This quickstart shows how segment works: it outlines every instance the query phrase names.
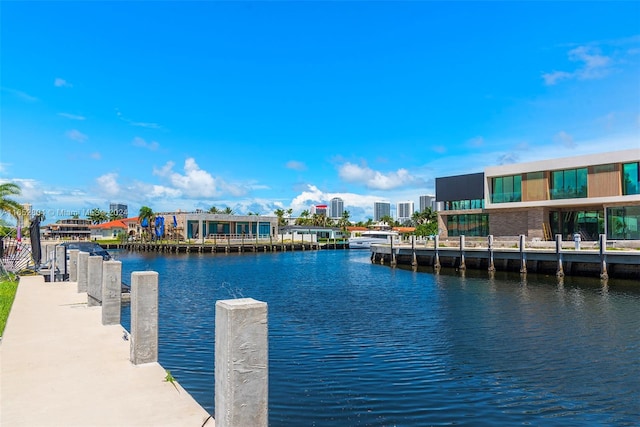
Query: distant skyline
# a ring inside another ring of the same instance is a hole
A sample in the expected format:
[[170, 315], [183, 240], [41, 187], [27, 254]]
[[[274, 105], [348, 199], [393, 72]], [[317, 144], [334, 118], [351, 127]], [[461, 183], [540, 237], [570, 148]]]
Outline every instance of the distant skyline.
[[0, 182], [14, 182], [22, 187], [21, 203], [30, 203], [34, 210], [56, 213], [45, 222], [61, 220], [64, 212], [108, 210], [111, 203], [127, 203], [131, 217], [144, 205], [158, 212], [231, 207], [237, 214], [273, 215], [274, 209], [293, 209], [294, 216], [339, 196], [353, 221], [372, 219], [375, 201], [401, 202], [411, 200], [419, 207], [419, 196], [435, 194], [435, 178], [482, 171], [484, 167], [635, 148], [640, 150], [640, 2], [200, 2], [4, 2], [0, 5]]

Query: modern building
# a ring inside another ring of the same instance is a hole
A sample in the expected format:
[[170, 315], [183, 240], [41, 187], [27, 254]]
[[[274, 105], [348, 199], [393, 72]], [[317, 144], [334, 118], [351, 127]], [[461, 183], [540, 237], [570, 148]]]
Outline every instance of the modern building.
[[422, 212], [427, 209], [431, 209], [435, 211], [436, 209], [435, 196], [433, 195], [423, 195], [419, 197], [419, 211]]
[[338, 197], [335, 197], [330, 200], [329, 209], [329, 217], [333, 219], [341, 219], [344, 212], [344, 200]]
[[324, 205], [312, 205], [310, 211], [311, 215], [315, 214], [320, 215], [327, 216], [328, 212], [328, 206], [323, 204]]
[[178, 212], [174, 213], [159, 214], [163, 216], [165, 225], [170, 225], [181, 232], [182, 238], [199, 240], [208, 239], [245, 239], [268, 238], [271, 236], [276, 236], [278, 232], [278, 218], [274, 216], [246, 215], [236, 215], [201, 213], [193, 213]]
[[583, 240], [597, 240], [599, 234], [605, 234], [609, 240], [640, 240], [640, 149], [627, 150], [525, 163], [489, 167], [482, 173], [436, 178], [436, 199], [444, 208], [438, 212], [441, 236], [447, 237], [460, 235], [475, 236], [513, 236], [524, 235], [530, 238], [552, 240], [557, 233], [570, 240], [578, 232]]
[[379, 222], [382, 218], [386, 216], [390, 217], [391, 215], [391, 204], [388, 202], [378, 201], [380, 202], [374, 202], [374, 219], [373, 217], [374, 222]]
[[43, 232], [43, 237], [52, 239], [73, 240], [84, 240], [89, 238], [91, 233], [90, 229], [91, 221], [87, 219], [72, 218], [68, 219], [58, 220], [56, 223], [47, 225], [42, 228]]
[[112, 203], [110, 203], [109, 210], [109, 214], [115, 213], [122, 218], [127, 218], [128, 216], [128, 205], [124, 204]]
[[126, 239], [139, 237], [141, 229], [138, 217], [120, 219], [90, 226], [90, 237], [92, 240], [99, 239], [115, 239], [124, 236]]
[[406, 223], [404, 222], [410, 221], [415, 211], [414, 206], [414, 201], [405, 201], [403, 202], [398, 202], [396, 206], [396, 220], [401, 224]]

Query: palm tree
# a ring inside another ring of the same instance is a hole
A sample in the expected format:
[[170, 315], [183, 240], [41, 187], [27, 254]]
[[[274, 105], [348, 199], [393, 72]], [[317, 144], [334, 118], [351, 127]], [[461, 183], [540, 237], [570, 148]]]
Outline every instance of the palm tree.
[[233, 210], [229, 207], [226, 207], [222, 212], [223, 214], [230, 215], [234, 215], [234, 214]]
[[139, 211], [138, 220], [141, 225], [145, 230], [150, 237], [151, 235], [151, 227], [152, 227], [155, 215], [152, 209], [146, 206], [142, 206]]
[[303, 210], [300, 214], [300, 216], [296, 219], [295, 224], [298, 225], [309, 225], [311, 221], [310, 216], [310, 212], [307, 210]]
[[214, 214], [218, 214], [222, 212], [217, 208], [218, 207], [213, 206], [210, 209], [209, 207], [208, 213]]
[[338, 221], [338, 227], [340, 227], [344, 233], [345, 231], [346, 233], [347, 227], [351, 226], [351, 222], [349, 220], [350, 215], [349, 211], [345, 210], [342, 214], [342, 216]]
[[109, 217], [108, 218], [108, 214], [104, 211], [97, 208], [93, 208], [87, 215], [87, 219], [91, 220], [92, 224], [99, 224], [107, 221]]
[[8, 182], [0, 184], [0, 214], [4, 215], [5, 213], [10, 215], [18, 219], [23, 208], [21, 204], [7, 196], [21, 195], [21, 188], [17, 184]]
[[286, 223], [284, 219], [285, 211], [282, 209], [276, 209], [274, 212], [278, 219], [278, 226], [284, 226]]

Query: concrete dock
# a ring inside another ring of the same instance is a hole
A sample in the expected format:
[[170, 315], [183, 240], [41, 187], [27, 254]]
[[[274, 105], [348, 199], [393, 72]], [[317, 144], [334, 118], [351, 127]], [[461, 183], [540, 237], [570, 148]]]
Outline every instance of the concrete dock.
[[207, 412], [176, 382], [165, 382], [166, 371], [156, 362], [135, 366], [130, 361], [130, 341], [123, 339], [124, 329], [119, 325], [102, 326], [101, 321], [101, 307], [87, 307], [87, 293], [78, 293], [76, 282], [45, 282], [42, 276], [22, 276], [0, 347], [0, 425], [4, 427], [23, 426], [132, 426], [199, 426], [213, 427], [214, 422]]

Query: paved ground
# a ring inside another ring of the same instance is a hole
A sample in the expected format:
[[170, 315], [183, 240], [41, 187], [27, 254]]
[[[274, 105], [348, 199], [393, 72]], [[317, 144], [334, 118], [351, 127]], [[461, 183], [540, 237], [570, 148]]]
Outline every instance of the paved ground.
[[77, 284], [73, 282], [45, 283], [41, 276], [21, 277], [16, 297], [0, 347], [0, 425], [4, 427], [23, 426], [83, 426], [147, 426], [212, 427], [214, 423], [205, 410], [177, 383], [178, 390], [170, 383], [164, 381], [166, 371], [157, 363], [134, 366], [129, 361], [129, 342], [123, 339], [123, 329], [120, 325], [105, 326], [101, 324], [101, 308], [86, 306], [87, 293], [77, 293]]

